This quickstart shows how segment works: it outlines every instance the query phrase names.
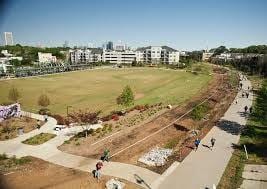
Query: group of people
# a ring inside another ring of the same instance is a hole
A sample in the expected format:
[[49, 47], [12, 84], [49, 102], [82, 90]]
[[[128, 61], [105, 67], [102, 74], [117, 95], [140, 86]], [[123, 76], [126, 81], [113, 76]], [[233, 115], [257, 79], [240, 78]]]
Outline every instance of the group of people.
[[[214, 147], [216, 139], [213, 137], [212, 137], [210, 141], [210, 146], [208, 146], [211, 151]], [[194, 150], [195, 148], [195, 150], [196, 152], [198, 148], [200, 143], [201, 143], [201, 141], [198, 137], [194, 142], [195, 146]]]
[[[248, 80], [247, 79], [245, 76], [241, 75], [240, 74], [240, 78], [239, 82], [240, 80], [239, 86], [239, 90], [242, 90], [243, 88], [243, 83], [240, 81], [244, 80]], [[249, 87], [248, 85], [247, 90], [248, 91], [242, 92], [242, 98], [246, 97], [247, 99], [249, 96], [249, 91], [252, 90], [252, 87]], [[252, 113], [252, 107], [248, 107], [247, 104], [244, 108], [245, 113], [247, 113], [249, 110], [249, 113]], [[236, 100], [235, 102], [237, 105], [238, 101], [238, 100]]]
[[107, 149], [105, 149], [103, 154], [100, 159], [103, 161], [101, 162], [102, 161], [97, 162], [96, 167], [96, 169], [94, 171], [94, 177], [98, 179], [96, 180], [99, 180], [101, 175], [100, 173], [103, 166], [103, 162], [106, 161], [108, 162], [110, 158], [110, 151]]

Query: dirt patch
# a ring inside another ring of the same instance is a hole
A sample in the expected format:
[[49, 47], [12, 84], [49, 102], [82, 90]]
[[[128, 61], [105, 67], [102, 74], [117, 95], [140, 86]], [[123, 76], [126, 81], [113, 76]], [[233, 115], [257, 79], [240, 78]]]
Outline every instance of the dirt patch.
[[145, 96], [144, 95], [143, 93], [137, 93], [134, 95], [135, 99], [135, 100], [139, 99]]
[[[123, 129], [115, 136], [101, 142], [88, 148], [88, 143], [85, 150], [79, 150], [72, 148], [65, 149], [67, 152], [84, 156], [96, 158], [99, 158], [107, 147], [111, 152], [111, 154], [117, 154], [112, 159], [112, 161], [124, 162], [141, 166], [147, 168], [156, 172], [161, 173], [174, 161], [182, 160], [191, 152], [194, 139], [195, 138], [190, 136], [190, 131], [194, 129], [200, 130], [199, 136], [200, 138], [204, 137], [223, 115], [233, 100], [236, 94], [236, 88], [232, 88], [229, 84], [229, 78], [227, 74], [219, 74], [215, 74], [213, 79], [206, 88], [201, 90], [198, 95], [192, 98], [182, 105], [174, 108], [158, 116], [147, 123], [135, 128], [127, 129]], [[156, 146], [163, 147], [168, 144], [173, 147], [175, 152], [168, 160], [167, 165], [160, 167], [149, 167], [137, 161], [144, 154]], [[198, 121], [191, 118], [189, 114], [185, 116], [174, 124], [170, 125], [169, 127], [141, 142], [138, 142], [153, 133], [172, 123], [191, 109], [197, 104], [198, 104], [212, 95], [212, 97], [207, 102], [209, 109], [204, 118]], [[130, 145], [134, 145], [132, 147], [128, 148]]]
[[[105, 189], [105, 184], [108, 180], [113, 178], [108, 176], [102, 176], [99, 183], [95, 178], [94, 179], [91, 173], [88, 173], [67, 168], [49, 163], [39, 159], [35, 158], [31, 158], [31, 162], [17, 168], [13, 173], [6, 175], [0, 174], [0, 188], [11, 189], [26, 189], [24, 188], [30, 189], [43, 188], [50, 189], [48, 188], [59, 189]], [[126, 184], [126, 189], [137, 189], [141, 188], [132, 183], [119, 179]]]
[[[20, 129], [21, 127], [24, 131], [24, 133], [27, 133], [37, 128], [37, 122], [38, 120], [32, 118], [26, 117], [22, 116], [24, 117], [13, 117], [5, 120], [0, 123], [0, 140], [6, 140], [11, 139], [17, 137], [19, 127]], [[41, 121], [40, 120], [40, 124], [41, 126], [45, 123]]]

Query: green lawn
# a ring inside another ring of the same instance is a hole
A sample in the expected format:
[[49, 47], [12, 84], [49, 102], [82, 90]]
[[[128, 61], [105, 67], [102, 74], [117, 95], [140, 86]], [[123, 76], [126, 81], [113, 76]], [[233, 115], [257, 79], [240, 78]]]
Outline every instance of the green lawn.
[[91, 70], [52, 75], [39, 77], [15, 79], [16, 80], [0, 81], [0, 103], [8, 102], [8, 91], [13, 86], [18, 88], [21, 93], [21, 98], [22, 108], [26, 110], [35, 112], [40, 108], [37, 104], [37, 100], [40, 94], [45, 93], [50, 97], [51, 104], [48, 108], [54, 113], [66, 114], [66, 107], [71, 105], [70, 111], [74, 109], [83, 109], [87, 108], [92, 111], [101, 110], [105, 113], [120, 108], [120, 107], [116, 105], [116, 99], [126, 85], [130, 85], [134, 92], [136, 99], [135, 104], [151, 104], [160, 102], [165, 103], [178, 104], [190, 98], [197, 93], [204, 87], [205, 87], [212, 77], [207, 74], [198, 74], [196, 75], [188, 72], [173, 70], [169, 70], [150, 68], [134, 68], [130, 69], [111, 69]]

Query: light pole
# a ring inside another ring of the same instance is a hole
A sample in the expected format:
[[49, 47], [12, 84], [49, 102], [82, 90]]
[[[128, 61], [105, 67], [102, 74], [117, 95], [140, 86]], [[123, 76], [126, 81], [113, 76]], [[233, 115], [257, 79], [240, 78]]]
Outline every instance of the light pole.
[[69, 114], [69, 108], [73, 107], [71, 106], [67, 106], [67, 118]]

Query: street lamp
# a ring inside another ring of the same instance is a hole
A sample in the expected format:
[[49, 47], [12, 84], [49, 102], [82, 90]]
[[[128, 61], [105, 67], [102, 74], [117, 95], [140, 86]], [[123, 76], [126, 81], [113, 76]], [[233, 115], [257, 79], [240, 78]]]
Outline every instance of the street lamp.
[[72, 108], [72, 106], [67, 106], [67, 117], [69, 114], [69, 108]]

